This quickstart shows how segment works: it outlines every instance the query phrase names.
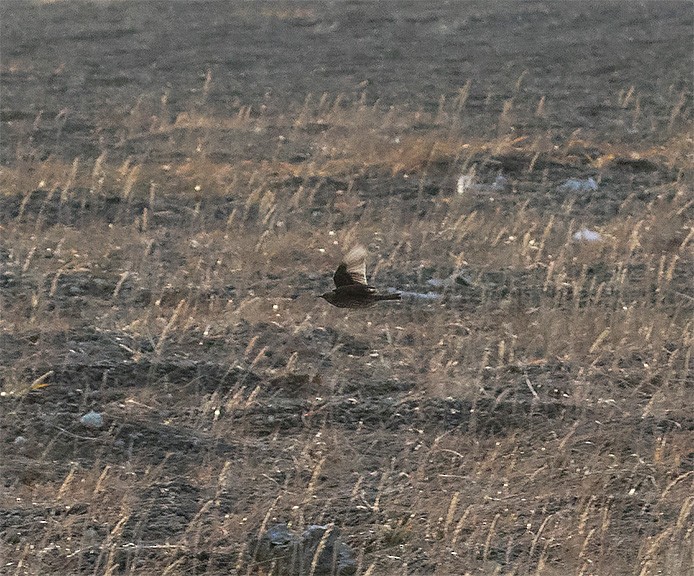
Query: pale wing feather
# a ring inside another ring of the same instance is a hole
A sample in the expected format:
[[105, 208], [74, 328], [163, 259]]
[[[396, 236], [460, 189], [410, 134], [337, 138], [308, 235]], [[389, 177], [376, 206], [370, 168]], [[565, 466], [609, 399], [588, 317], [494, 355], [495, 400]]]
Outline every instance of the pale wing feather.
[[353, 284], [358, 284], [367, 285], [366, 274], [366, 266], [365, 264], [367, 253], [366, 249], [361, 245], [357, 245], [350, 250], [346, 255], [336, 271], [333, 278], [337, 287]]

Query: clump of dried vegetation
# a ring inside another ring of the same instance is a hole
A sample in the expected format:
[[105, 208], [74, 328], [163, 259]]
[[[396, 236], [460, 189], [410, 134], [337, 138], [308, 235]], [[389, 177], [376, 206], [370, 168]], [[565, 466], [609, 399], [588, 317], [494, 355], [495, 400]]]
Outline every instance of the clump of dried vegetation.
[[[116, 126], [114, 143], [95, 158], [36, 158], [31, 152], [31, 131], [53, 123], [58, 140], [66, 118], [37, 119], [14, 163], [1, 169], [0, 263], [3, 406], [3, 545], [7, 574], [273, 574], [274, 566], [253, 561], [253, 539], [278, 520], [298, 528], [334, 521], [358, 556], [358, 574], [682, 574], [692, 566], [693, 451], [692, 388], [692, 147], [688, 107], [674, 94], [670, 117], [657, 119], [652, 140], [639, 145], [601, 141], [580, 133], [559, 140], [541, 126], [546, 101], [526, 103], [514, 92], [487, 136], [468, 136], [462, 126], [469, 85], [431, 111], [388, 108], [331, 94], [310, 96], [294, 109], [273, 110], [271, 104], [239, 106], [235, 117], [210, 117], [204, 100], [212, 79], [208, 74], [199, 104], [173, 118], [164, 99], [143, 96], [124, 117], [104, 118], [104, 130]], [[412, 293], [401, 305], [347, 313], [318, 300], [341, 253], [357, 240], [369, 246], [376, 282]], [[614, 98], [626, 125], [653, 122], [628, 88]], [[593, 177], [598, 187], [589, 193], [558, 191], [567, 178]], [[107, 426], [96, 431], [80, 426], [79, 417], [91, 408], [104, 414]], [[598, 242], [573, 239], [583, 227], [599, 233]], [[459, 176], [469, 176], [470, 187], [458, 194]]]

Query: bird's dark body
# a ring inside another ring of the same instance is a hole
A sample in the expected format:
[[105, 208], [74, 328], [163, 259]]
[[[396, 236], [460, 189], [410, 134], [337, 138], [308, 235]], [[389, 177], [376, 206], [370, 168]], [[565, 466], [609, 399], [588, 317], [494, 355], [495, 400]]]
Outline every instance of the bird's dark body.
[[380, 301], [393, 300], [401, 300], [400, 293], [378, 293], [376, 288], [367, 284], [365, 263], [366, 251], [362, 246], [355, 246], [345, 257], [336, 270], [333, 277], [336, 288], [330, 292], [324, 293], [321, 297], [334, 306], [342, 308], [365, 308], [370, 307]]
[[338, 287], [330, 292], [323, 294], [323, 298], [335, 306], [343, 308], [366, 308], [375, 305], [377, 302], [387, 300], [400, 300], [401, 296], [397, 293], [389, 294], [379, 294], [374, 286], [355, 284]]

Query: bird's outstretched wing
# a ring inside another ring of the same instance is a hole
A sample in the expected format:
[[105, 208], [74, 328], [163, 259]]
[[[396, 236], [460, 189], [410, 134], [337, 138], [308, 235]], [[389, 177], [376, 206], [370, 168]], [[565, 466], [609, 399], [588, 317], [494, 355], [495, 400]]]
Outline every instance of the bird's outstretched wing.
[[343, 286], [358, 284], [367, 285], [365, 260], [367, 255], [366, 249], [362, 245], [357, 245], [350, 250], [338, 267], [333, 277], [336, 287], [339, 288]]

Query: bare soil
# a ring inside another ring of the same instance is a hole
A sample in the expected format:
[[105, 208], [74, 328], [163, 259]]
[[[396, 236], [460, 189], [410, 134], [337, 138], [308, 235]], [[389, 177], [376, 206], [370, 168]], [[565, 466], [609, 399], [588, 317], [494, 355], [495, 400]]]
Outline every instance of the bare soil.
[[[2, 2], [0, 188], [0, 438], [3, 491], [0, 501], [2, 574], [279, 574], [280, 566], [254, 557], [260, 535], [283, 521], [299, 532], [311, 524], [334, 524], [356, 555], [358, 575], [380, 574], [687, 574], [693, 571], [694, 399], [692, 372], [692, 4], [688, 2], [456, 2], [439, 4], [363, 2], [94, 2]], [[358, 240], [371, 251], [368, 273], [377, 286], [406, 291], [404, 302], [361, 311], [336, 310], [314, 296], [326, 290], [341, 253]], [[103, 415], [103, 426], [90, 428], [79, 419], [91, 410]], [[596, 187], [567, 192], [566, 182], [593, 178]], [[584, 227], [601, 234], [597, 243], [573, 240]], [[460, 194], [460, 175], [470, 175], [472, 185]]]

